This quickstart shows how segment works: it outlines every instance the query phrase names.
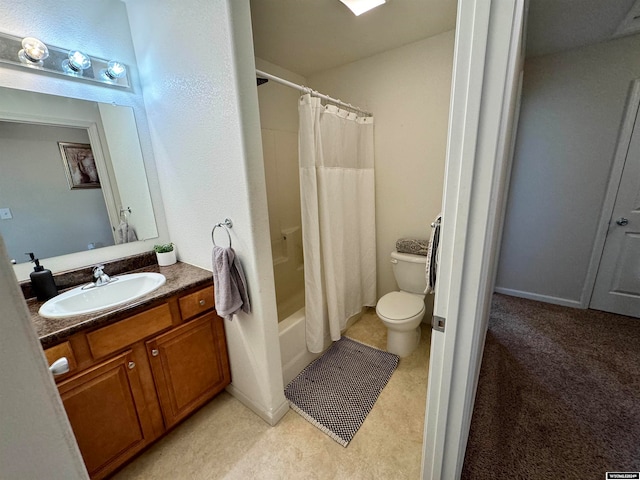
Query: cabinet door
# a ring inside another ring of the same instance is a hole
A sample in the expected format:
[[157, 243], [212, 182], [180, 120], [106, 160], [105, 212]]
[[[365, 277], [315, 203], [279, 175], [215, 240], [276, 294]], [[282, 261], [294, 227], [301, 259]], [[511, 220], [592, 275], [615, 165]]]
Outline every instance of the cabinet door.
[[123, 462], [144, 447], [147, 441], [148, 424], [143, 414], [141, 421], [138, 414], [139, 406], [143, 405], [143, 398], [136, 365], [132, 360], [131, 350], [96, 366], [59, 384], [59, 391], [87, 469], [92, 478], [103, 478]]
[[171, 427], [222, 390], [230, 381], [229, 367], [222, 319], [213, 312], [174, 329], [147, 342], [147, 349], [166, 427]]

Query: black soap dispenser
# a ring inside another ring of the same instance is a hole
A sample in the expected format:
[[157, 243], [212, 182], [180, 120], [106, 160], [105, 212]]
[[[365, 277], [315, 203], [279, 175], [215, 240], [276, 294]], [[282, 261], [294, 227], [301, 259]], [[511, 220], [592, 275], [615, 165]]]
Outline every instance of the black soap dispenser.
[[35, 263], [34, 271], [30, 275], [31, 283], [33, 292], [35, 293], [39, 301], [45, 301], [59, 294], [53, 278], [52, 272], [40, 265], [39, 260], [35, 258], [34, 253], [25, 253], [31, 257], [31, 262]]

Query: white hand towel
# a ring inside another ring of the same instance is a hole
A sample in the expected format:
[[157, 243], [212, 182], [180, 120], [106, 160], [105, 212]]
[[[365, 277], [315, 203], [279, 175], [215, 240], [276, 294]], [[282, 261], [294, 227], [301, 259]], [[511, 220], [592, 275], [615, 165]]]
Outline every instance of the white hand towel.
[[138, 240], [137, 235], [134, 228], [124, 221], [121, 221], [116, 230], [116, 244], [122, 244], [132, 242]]
[[214, 246], [212, 254], [213, 264], [213, 274], [215, 297], [215, 308], [219, 316], [230, 320], [233, 315], [241, 310], [248, 314], [251, 311], [245, 276], [241, 265], [233, 249], [229, 247], [224, 247]]

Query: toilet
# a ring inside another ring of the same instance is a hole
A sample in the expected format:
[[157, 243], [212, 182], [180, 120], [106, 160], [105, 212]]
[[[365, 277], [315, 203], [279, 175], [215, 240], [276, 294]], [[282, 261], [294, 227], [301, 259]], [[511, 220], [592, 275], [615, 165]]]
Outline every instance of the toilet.
[[387, 293], [377, 302], [376, 313], [388, 329], [387, 351], [402, 357], [408, 356], [418, 345], [421, 333], [420, 325], [425, 313], [425, 306], [424, 302], [426, 285], [425, 269], [427, 257], [418, 255], [394, 252], [390, 255], [395, 278], [401, 291]]

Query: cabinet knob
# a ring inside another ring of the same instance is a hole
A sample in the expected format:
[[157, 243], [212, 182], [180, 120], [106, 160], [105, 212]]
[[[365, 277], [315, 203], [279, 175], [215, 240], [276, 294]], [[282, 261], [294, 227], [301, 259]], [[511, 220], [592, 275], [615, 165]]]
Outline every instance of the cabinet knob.
[[70, 367], [68, 359], [65, 357], [61, 357], [50, 365], [49, 368], [50, 371], [54, 376], [61, 375], [70, 371]]
[[128, 368], [131, 369], [135, 368], [135, 362], [131, 361], [129, 362], [128, 363]]
[[152, 349], [151, 354], [155, 357], [159, 355], [159, 350], [155, 349]]
[[206, 302], [204, 299], [202, 299], [199, 301], [199, 305], [201, 306], [205, 306]]

